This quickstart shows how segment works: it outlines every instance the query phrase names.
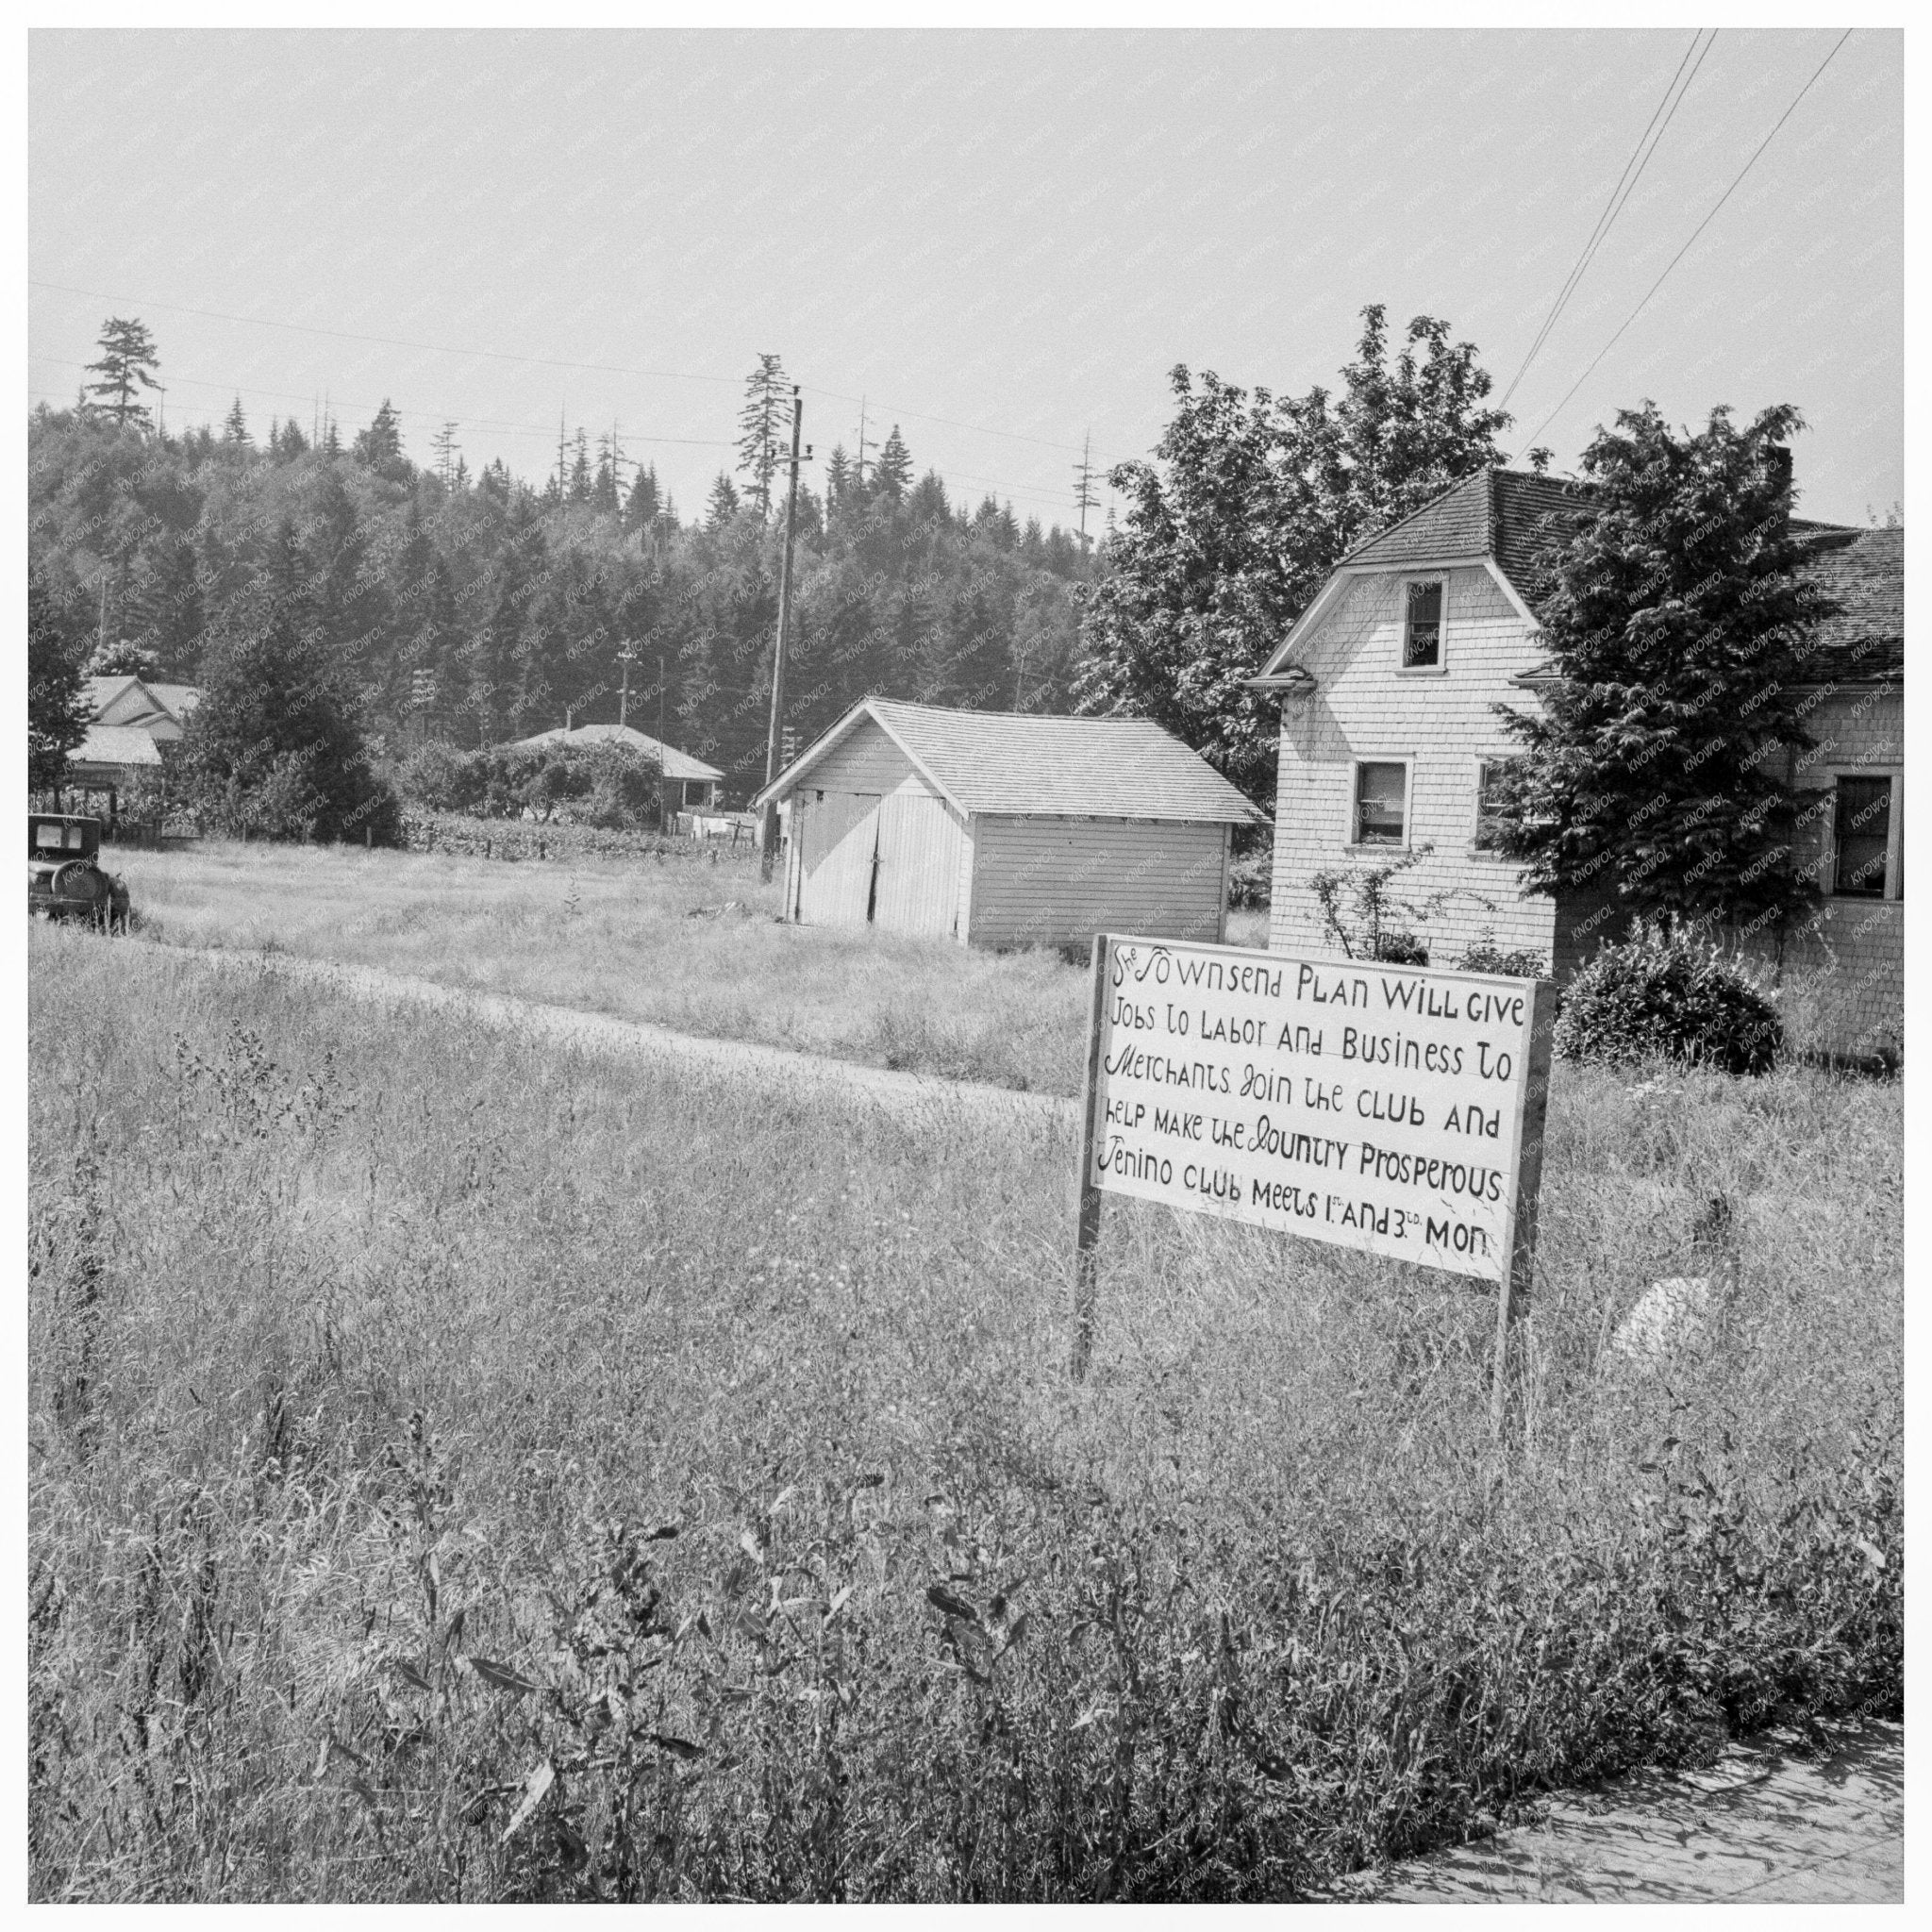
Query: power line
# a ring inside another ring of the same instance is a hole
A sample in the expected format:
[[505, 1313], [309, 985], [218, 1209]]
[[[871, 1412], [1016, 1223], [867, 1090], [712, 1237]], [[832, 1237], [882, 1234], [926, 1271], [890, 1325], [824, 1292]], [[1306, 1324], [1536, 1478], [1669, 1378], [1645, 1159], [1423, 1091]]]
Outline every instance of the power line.
[[1710, 224], [1854, 31], [1848, 27], [1803, 86], [1716, 203], [1660, 274], [1633, 310], [1555, 408], [1524, 441], [1524, 449], [1529, 448], [1567, 405], [1651, 301], [1665, 280]]
[[[420, 419], [441, 425], [454, 419], [461, 429], [488, 428], [548, 440], [557, 433], [549, 425], [467, 417], [452, 418], [447, 411], [398, 407], [391, 403], [391, 413], [405, 419]], [[1056, 511], [1064, 508], [1060, 497], [1011, 488], [1001, 478], [949, 469], [944, 481], [961, 480], [983, 485], [1006, 500]], [[175, 385], [198, 387], [222, 394], [265, 397], [291, 401], [312, 400], [255, 385], [222, 382], [176, 375]], [[648, 443], [727, 449], [736, 448], [735, 442], [725, 440], [646, 436], [639, 433], [632, 440]], [[66, 393], [29, 388], [29, 399], [72, 404]], [[74, 359], [42, 355], [32, 358], [41, 362], [77, 368], [91, 366]], [[344, 408], [375, 410], [378, 405], [344, 398]], [[644, 467], [638, 459], [627, 458], [622, 459], [635, 469]]]
[[[879, 414], [908, 421], [933, 423], [979, 434], [1024, 441], [1046, 448], [1078, 453], [1083, 446], [981, 425], [898, 407], [886, 402], [880, 406]], [[812, 384], [800, 384], [806, 392], [850, 403], [855, 402], [865, 408], [866, 398], [831, 391]], [[1105, 456], [1116, 453], [1104, 450], [1098, 453]]]
[[[311, 400], [295, 394], [253, 385], [230, 383], [176, 375], [174, 383], [208, 389], [223, 393], [261, 396], [291, 401]], [[549, 426], [503, 420], [464, 417], [458, 420], [462, 427], [481, 427], [550, 436]], [[734, 448], [735, 443], [727, 440], [638, 435], [635, 441], [705, 447]], [[398, 407], [391, 403], [391, 413], [407, 418], [417, 417], [441, 423], [449, 419], [447, 411]], [[36, 355], [30, 359], [63, 366], [84, 368], [92, 366], [68, 358]], [[344, 408], [375, 408], [378, 405], [345, 398]]]
[[1553, 303], [1520, 366], [1497, 405], [1505, 408], [1541, 348], [1647, 167], [1717, 36], [1714, 28], [1679, 90], [1678, 81], [1704, 34], [1700, 27], [1694, 34], [1616, 183], [1591, 232]]
[[[700, 382], [739, 388], [739, 378], [691, 373], [599, 364], [481, 348], [455, 346], [325, 327], [118, 294], [29, 277], [29, 286], [139, 308], [150, 308], [371, 344], [401, 347], [424, 353], [463, 357], [633, 377]], [[889, 404], [884, 409], [906, 420], [930, 422], [982, 434], [1070, 450], [1078, 446], [908, 409], [893, 410]], [[861, 399], [804, 383], [806, 391], [849, 402]]]

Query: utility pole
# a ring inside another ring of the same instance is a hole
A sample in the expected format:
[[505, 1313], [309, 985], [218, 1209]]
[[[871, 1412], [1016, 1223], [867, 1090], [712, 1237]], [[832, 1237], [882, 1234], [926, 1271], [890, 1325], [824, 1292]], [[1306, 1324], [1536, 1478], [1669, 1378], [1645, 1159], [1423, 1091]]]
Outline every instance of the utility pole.
[[660, 836], [667, 830], [667, 793], [664, 776], [666, 669], [666, 659], [660, 652], [659, 658], [658, 751], [660, 810]]
[[625, 728], [627, 721], [628, 676], [631, 664], [635, 661], [636, 654], [633, 644], [627, 640], [617, 657], [623, 667], [620, 701], [620, 729]]
[[[799, 468], [801, 460], [802, 400], [798, 384], [792, 385], [792, 429], [784, 546], [782, 557], [778, 621], [774, 652], [765, 783], [768, 789], [778, 774], [781, 747], [784, 672], [791, 593], [791, 574]], [[761, 878], [768, 883], [773, 875], [778, 838], [778, 815], [775, 800], [766, 800], [761, 829]]]
[[866, 436], [866, 399], [862, 394], [858, 441], [858, 455], [855, 475], [858, 488], [862, 491], [864, 480]]
[[1076, 471], [1076, 484], [1075, 504], [1079, 511], [1079, 539], [1084, 556], [1089, 541], [1086, 532], [1087, 510], [1100, 507], [1091, 488], [1091, 429], [1084, 440], [1082, 460]]

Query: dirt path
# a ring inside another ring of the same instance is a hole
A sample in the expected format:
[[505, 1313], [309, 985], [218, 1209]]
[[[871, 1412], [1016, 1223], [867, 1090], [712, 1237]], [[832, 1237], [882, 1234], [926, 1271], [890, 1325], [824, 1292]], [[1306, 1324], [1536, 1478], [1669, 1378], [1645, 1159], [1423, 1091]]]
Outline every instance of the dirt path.
[[1462, 1904], [1544, 1901], [1826, 1903], [1902, 1902], [1904, 1894], [1904, 1753], [1902, 1726], [1879, 1723], [1845, 1733], [1824, 1756], [1800, 1758], [1776, 1738], [1731, 1746], [1708, 1772], [1638, 1772], [1593, 1790], [1554, 1798], [1543, 1822], [1383, 1871], [1356, 1875], [1336, 1895], [1356, 1900]]
[[488, 1026], [528, 1031], [571, 1044], [616, 1051], [710, 1074], [741, 1074], [819, 1087], [830, 1085], [865, 1096], [908, 1118], [940, 1108], [963, 1108], [992, 1114], [1058, 1115], [1072, 1124], [1077, 1104], [1069, 1098], [892, 1070], [765, 1044], [691, 1035], [655, 1024], [519, 997], [456, 988], [372, 967], [315, 959], [292, 954], [175, 946], [134, 941], [158, 955], [189, 958], [227, 971], [273, 973], [327, 987], [368, 1001], [421, 1006], [471, 1018]]

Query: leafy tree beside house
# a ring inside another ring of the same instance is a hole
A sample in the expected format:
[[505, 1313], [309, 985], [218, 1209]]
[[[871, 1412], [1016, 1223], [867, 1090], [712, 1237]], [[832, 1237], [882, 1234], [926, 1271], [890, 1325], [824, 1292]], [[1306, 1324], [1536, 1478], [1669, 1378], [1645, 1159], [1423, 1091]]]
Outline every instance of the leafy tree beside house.
[[1470, 342], [1451, 343], [1447, 323], [1422, 315], [1411, 321], [1393, 364], [1383, 307], [1364, 308], [1362, 333], [1338, 398], [1318, 386], [1300, 398], [1278, 398], [1175, 367], [1171, 378], [1178, 408], [1151, 461], [1119, 465], [1109, 480], [1128, 500], [1124, 525], [1106, 544], [1108, 571], [1082, 593], [1088, 661], [1075, 693], [1082, 711], [1148, 716], [1174, 730], [1257, 801], [1272, 810], [1279, 724], [1276, 702], [1248, 688], [1252, 677], [1349, 548], [1378, 527], [1406, 516], [1461, 478], [1500, 458], [1494, 437], [1511, 419], [1484, 403], [1491, 385]]
[[30, 794], [56, 791], [65, 780], [69, 756], [86, 738], [88, 719], [80, 655], [60, 624], [54, 599], [36, 575], [28, 578], [27, 693], [28, 788]]
[[1720, 407], [1702, 432], [1675, 434], [1649, 402], [1597, 435], [1582, 458], [1587, 512], [1535, 591], [1550, 662], [1540, 710], [1497, 709], [1524, 749], [1507, 773], [1498, 850], [1524, 865], [1524, 891], [1569, 893], [1607, 887], [1627, 910], [1781, 934], [1814, 906], [1819, 888], [1803, 868], [1800, 819], [1812, 797], [1788, 784], [1786, 752], [1808, 747], [1803, 724], [1809, 629], [1837, 607], [1800, 569], [1804, 550], [1790, 526], [1790, 475], [1787, 438], [1803, 425], [1792, 406], [1768, 408], [1742, 428]]

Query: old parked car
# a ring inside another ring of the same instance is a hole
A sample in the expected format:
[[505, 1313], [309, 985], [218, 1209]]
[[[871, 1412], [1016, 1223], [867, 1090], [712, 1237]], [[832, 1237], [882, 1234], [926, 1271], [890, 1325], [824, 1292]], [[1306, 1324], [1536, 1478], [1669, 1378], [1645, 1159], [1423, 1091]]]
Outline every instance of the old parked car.
[[126, 929], [131, 900], [124, 883], [99, 867], [98, 858], [102, 837], [102, 824], [94, 817], [29, 814], [29, 913], [49, 917], [87, 919], [107, 930]]

